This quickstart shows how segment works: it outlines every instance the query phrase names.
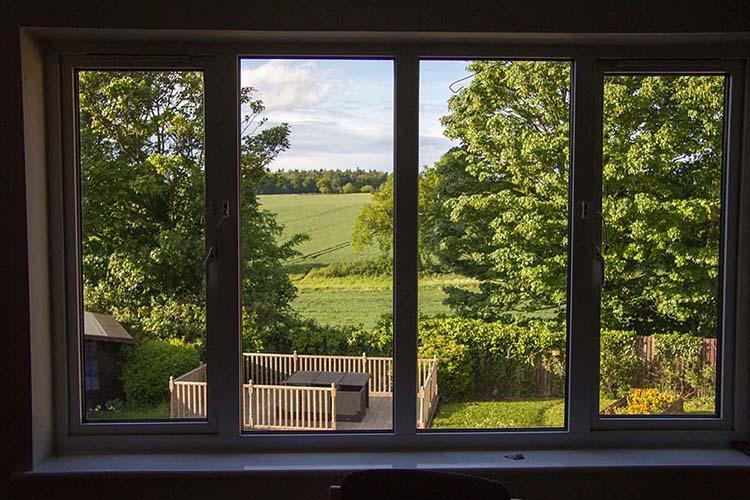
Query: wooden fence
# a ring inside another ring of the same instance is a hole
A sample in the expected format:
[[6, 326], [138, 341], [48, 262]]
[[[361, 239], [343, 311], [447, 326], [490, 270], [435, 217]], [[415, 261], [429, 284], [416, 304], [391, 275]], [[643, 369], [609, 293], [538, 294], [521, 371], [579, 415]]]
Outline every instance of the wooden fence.
[[[296, 351], [292, 354], [254, 353], [243, 353], [243, 365], [244, 381], [253, 380], [256, 384], [275, 385], [281, 385], [284, 380], [297, 371], [328, 371], [352, 373], [367, 373], [371, 374], [369, 389], [371, 395], [384, 395], [392, 393], [393, 358], [387, 357], [369, 357], [364, 353], [360, 356], [309, 355], [299, 354]], [[430, 360], [420, 360], [421, 364]]]
[[[638, 337], [636, 347], [639, 358], [643, 361], [645, 372], [638, 375], [636, 383], [639, 384], [647, 383], [655, 377], [658, 378], [661, 374], [654, 341], [654, 336], [644, 336]], [[702, 364], [701, 369], [708, 367], [716, 368], [717, 364], [717, 340], [714, 338], [702, 338], [702, 345], [701, 354]], [[712, 387], [695, 387], [694, 394], [700, 397], [709, 396], [712, 392]], [[716, 372], [714, 371], [711, 378], [711, 384], [713, 387], [716, 383]]]
[[336, 430], [336, 389], [333, 383], [330, 388], [285, 386], [281, 385], [256, 385], [251, 381], [243, 386], [243, 430]]
[[[656, 352], [654, 344], [654, 335], [650, 336], [642, 336], [637, 338], [637, 345], [638, 353], [641, 359], [648, 364], [653, 364], [656, 356]], [[702, 356], [704, 364], [707, 364], [715, 367], [717, 362], [717, 343], [715, 338], [702, 338]]]
[[169, 383], [170, 399], [170, 418], [178, 419], [181, 418], [205, 418], [207, 405], [207, 387], [206, 378], [207, 366], [202, 363], [200, 366], [176, 378], [170, 377]]
[[438, 387], [438, 361], [436, 357], [435, 359], [419, 360], [419, 379], [417, 399], [417, 428], [422, 429], [429, 427], [437, 407], [437, 403], [439, 398]]

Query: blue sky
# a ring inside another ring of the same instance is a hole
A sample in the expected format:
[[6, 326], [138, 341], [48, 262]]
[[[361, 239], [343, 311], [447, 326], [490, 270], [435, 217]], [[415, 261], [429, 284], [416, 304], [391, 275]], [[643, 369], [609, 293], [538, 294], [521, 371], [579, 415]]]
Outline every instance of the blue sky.
[[[267, 126], [285, 122], [291, 126], [290, 149], [282, 153], [270, 166], [271, 170], [326, 168], [334, 169], [359, 168], [393, 171], [393, 62], [372, 60], [338, 60], [244, 59], [241, 65], [241, 85], [254, 87], [257, 91], [255, 95], [263, 101], [266, 107], [264, 116], [268, 118]], [[447, 113], [447, 100], [452, 94], [448, 87], [450, 83], [467, 75], [465, 61], [424, 61], [420, 67], [420, 166], [433, 162], [453, 144], [443, 135], [439, 118]]]

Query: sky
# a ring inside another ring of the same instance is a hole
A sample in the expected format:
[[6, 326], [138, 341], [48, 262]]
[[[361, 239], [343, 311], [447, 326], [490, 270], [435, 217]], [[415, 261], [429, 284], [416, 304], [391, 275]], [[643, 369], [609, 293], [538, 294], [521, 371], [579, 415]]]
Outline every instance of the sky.
[[[291, 129], [290, 139], [291, 147], [276, 158], [269, 166], [270, 170], [289, 169], [350, 169], [359, 168], [393, 172], [393, 62], [385, 60], [243, 59], [241, 65], [241, 85], [255, 88], [254, 97], [262, 100], [265, 106], [264, 116], [268, 120], [264, 128], [287, 122]], [[447, 100], [453, 94], [449, 88], [450, 83], [468, 75], [465, 69], [467, 61], [423, 61], [420, 66], [420, 166], [431, 164], [453, 145], [443, 134], [439, 119], [448, 112]]]

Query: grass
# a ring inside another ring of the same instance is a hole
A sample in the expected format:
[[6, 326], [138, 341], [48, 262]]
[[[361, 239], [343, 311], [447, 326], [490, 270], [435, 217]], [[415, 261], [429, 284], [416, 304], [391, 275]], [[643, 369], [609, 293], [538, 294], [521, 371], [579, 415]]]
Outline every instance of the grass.
[[[294, 282], [298, 289], [298, 296], [293, 305], [296, 310], [306, 317], [315, 319], [323, 323], [338, 325], [354, 325], [361, 324], [368, 328], [374, 326], [381, 317], [392, 312], [392, 278], [385, 276], [370, 277], [366, 276], [353, 276], [333, 278], [322, 278], [307, 276]], [[419, 282], [419, 309], [422, 314], [432, 315], [441, 314], [450, 314], [450, 308], [443, 303], [446, 295], [443, 291], [443, 287], [451, 284], [456, 285], [475, 286], [472, 280], [453, 275], [422, 277]]]
[[109, 411], [89, 411], [86, 417], [90, 420], [140, 420], [169, 419], [169, 402], [163, 402], [153, 406], [131, 405], [126, 403], [120, 408]]
[[351, 262], [371, 259], [377, 256], [378, 250], [374, 247], [361, 253], [355, 252], [350, 243], [350, 235], [356, 218], [362, 207], [372, 200], [372, 194], [300, 194], [266, 195], [258, 196], [262, 207], [276, 214], [278, 222], [284, 226], [283, 241], [295, 234], [304, 233], [309, 235], [310, 239], [296, 247], [303, 255], [288, 262], [290, 268], [297, 273], [337, 262]]
[[432, 423], [431, 428], [436, 429], [458, 429], [547, 428], [564, 427], [564, 399], [543, 399], [539, 400], [462, 402], [441, 402]]
[[[502, 429], [545, 428], [564, 428], [565, 403], [562, 398], [549, 399], [493, 401], [440, 402], [438, 410], [433, 420], [431, 428], [436, 429]], [[600, 404], [606, 406], [615, 401], [610, 399], [601, 399]]]
[[[349, 242], [354, 222], [362, 207], [371, 201], [372, 195], [368, 194], [263, 195], [258, 198], [264, 208], [275, 213], [278, 221], [284, 226], [282, 241], [295, 234], [302, 233], [308, 234], [311, 239], [297, 246], [303, 256], [292, 259], [286, 264], [286, 268], [298, 290], [298, 295], [292, 306], [305, 317], [314, 319], [324, 324], [339, 325], [362, 325], [367, 328], [373, 327], [382, 316], [392, 313], [392, 276], [368, 276], [354, 275], [339, 277], [317, 275], [309, 271], [336, 263], [353, 263], [371, 260], [378, 256], [378, 250], [374, 247], [360, 253], [354, 251]], [[450, 314], [450, 308], [443, 303], [446, 296], [442, 287], [449, 285], [476, 286], [473, 280], [453, 275], [439, 275], [420, 278], [419, 287], [419, 302], [420, 312], [427, 315]]]

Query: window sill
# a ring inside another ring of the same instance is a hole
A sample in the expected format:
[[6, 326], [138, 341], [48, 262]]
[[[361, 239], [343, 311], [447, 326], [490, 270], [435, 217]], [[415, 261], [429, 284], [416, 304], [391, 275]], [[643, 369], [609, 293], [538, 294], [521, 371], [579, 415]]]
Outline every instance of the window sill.
[[535, 450], [523, 453], [524, 460], [511, 460], [504, 456], [515, 454], [518, 450], [490, 451], [415, 452], [325, 453], [221, 454], [183, 454], [73, 455], [50, 457], [26, 475], [33, 477], [91, 473], [156, 473], [221, 473], [349, 471], [374, 468], [409, 468], [426, 469], [522, 471], [527, 470], [635, 468], [750, 468], [750, 457], [733, 449], [609, 449], [605, 450]]

